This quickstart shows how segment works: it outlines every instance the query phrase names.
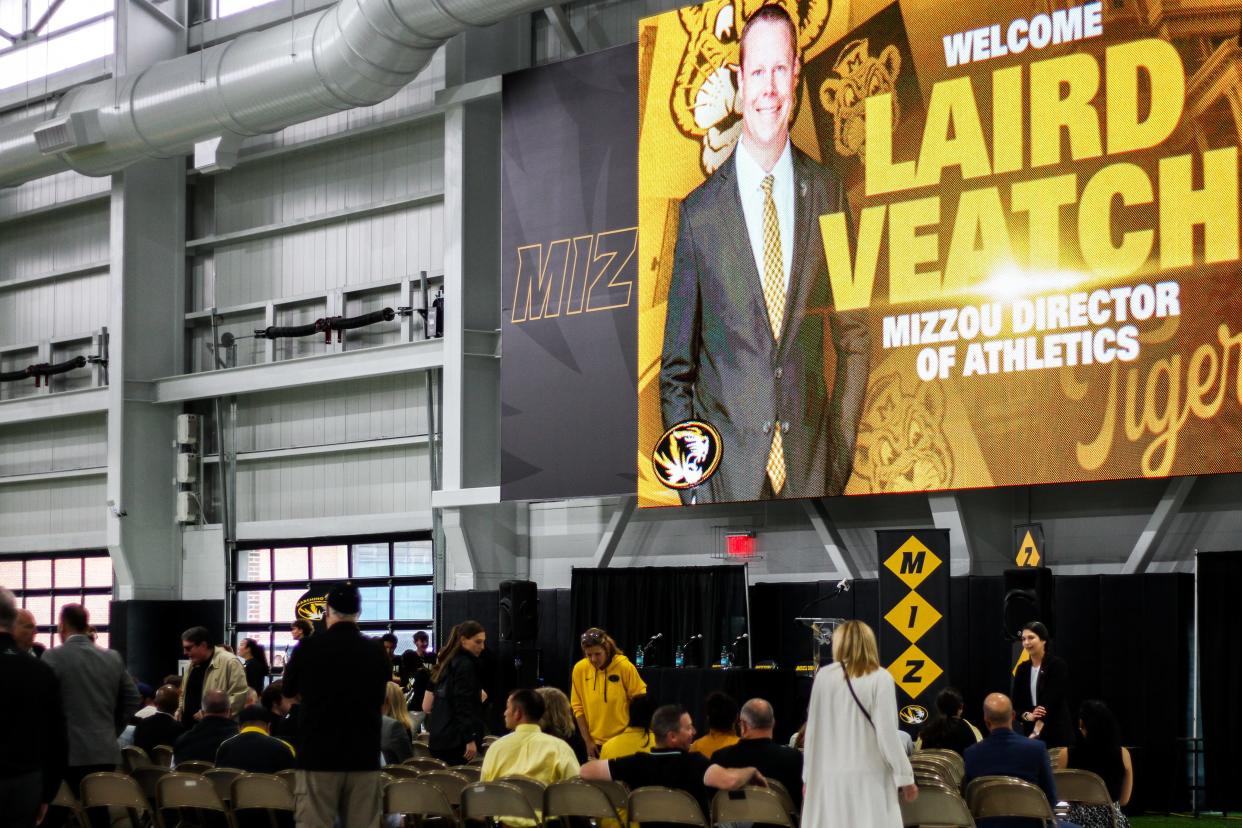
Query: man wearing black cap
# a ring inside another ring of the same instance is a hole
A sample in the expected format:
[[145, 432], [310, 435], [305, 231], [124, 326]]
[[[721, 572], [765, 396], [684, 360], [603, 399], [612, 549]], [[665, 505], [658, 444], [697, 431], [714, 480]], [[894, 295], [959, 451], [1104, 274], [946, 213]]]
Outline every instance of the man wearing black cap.
[[271, 715], [262, 705], [248, 705], [239, 713], [240, 733], [219, 745], [215, 761], [216, 766], [240, 769], [247, 772], [273, 774], [294, 767], [294, 750], [288, 743], [269, 735]]
[[381, 643], [362, 634], [357, 625], [361, 602], [359, 590], [350, 583], [329, 591], [325, 613], [326, 631], [300, 642], [283, 674], [283, 695], [290, 698], [302, 696], [296, 761], [295, 816], [299, 828], [331, 828], [334, 818], [340, 816], [342, 828], [371, 828], [380, 824], [381, 809], [380, 755], [381, 711], [392, 669]]

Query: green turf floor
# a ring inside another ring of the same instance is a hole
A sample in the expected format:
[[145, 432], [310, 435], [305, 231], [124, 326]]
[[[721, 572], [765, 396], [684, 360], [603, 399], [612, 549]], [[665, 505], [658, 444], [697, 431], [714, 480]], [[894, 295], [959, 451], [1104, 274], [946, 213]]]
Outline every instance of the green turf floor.
[[1242, 828], [1242, 814], [1226, 818], [1203, 816], [1199, 818], [1175, 816], [1152, 816], [1130, 817], [1132, 828]]

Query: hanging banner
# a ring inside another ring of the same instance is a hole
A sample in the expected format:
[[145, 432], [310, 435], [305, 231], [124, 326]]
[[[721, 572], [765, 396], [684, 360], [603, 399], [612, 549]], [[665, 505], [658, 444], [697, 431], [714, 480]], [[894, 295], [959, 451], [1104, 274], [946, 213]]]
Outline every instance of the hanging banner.
[[1015, 565], [1020, 568], [1031, 567], [1047, 566], [1045, 551], [1045, 541], [1042, 524], [1034, 523], [1014, 526]]
[[1238, 0], [1206, 5], [1174, 3], [885, 0], [720, 0], [643, 19], [639, 25], [638, 503], [643, 507], [1237, 472], [1242, 470], [1242, 319], [1239, 146]]
[[898, 687], [899, 725], [914, 734], [929, 718], [938, 692], [949, 682], [946, 673], [949, 657], [949, 531], [939, 529], [877, 530], [877, 550], [879, 565], [880, 620], [877, 628], [881, 662], [893, 677]]
[[638, 274], [635, 179], [636, 175], [637, 69], [634, 47], [620, 47], [504, 76], [502, 98], [502, 224], [501, 499], [508, 500], [633, 494], [635, 487], [635, 286]]

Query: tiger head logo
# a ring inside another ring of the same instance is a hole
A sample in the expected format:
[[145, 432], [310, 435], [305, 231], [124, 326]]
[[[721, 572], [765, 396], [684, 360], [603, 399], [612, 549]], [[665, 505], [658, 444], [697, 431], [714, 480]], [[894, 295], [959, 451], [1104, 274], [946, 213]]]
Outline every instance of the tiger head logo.
[[937, 382], [919, 383], [913, 393], [904, 390], [900, 373], [891, 373], [877, 379], [871, 388], [859, 428], [855, 450], [854, 476], [868, 485], [871, 493], [911, 492], [948, 488], [954, 474], [954, 458], [944, 426], [945, 412], [945, 394]]
[[688, 420], [677, 424], [666, 431], [657, 444], [652, 454], [653, 469], [656, 477], [664, 486], [674, 489], [689, 489], [707, 481], [716, 471], [721, 458], [722, 442], [719, 432], [708, 423], [697, 420]]
[[804, 65], [829, 45], [818, 41], [826, 26], [833, 3], [829, 0], [710, 0], [700, 5], [679, 10], [679, 20], [689, 39], [677, 72], [670, 104], [675, 123], [682, 134], [701, 144], [700, 162], [703, 173], [709, 176], [728, 159], [741, 133], [742, 124], [737, 93], [737, 76], [740, 59], [740, 38], [744, 22], [762, 5], [775, 4], [783, 6], [798, 27], [798, 52]]
[[[865, 165], [865, 112], [866, 98], [874, 95], [894, 92], [901, 66], [901, 54], [895, 45], [887, 45], [876, 58], [870, 55], [868, 39], [864, 38], [848, 43], [840, 53], [833, 70], [839, 77], [826, 79], [820, 87], [819, 96], [822, 106], [834, 118], [834, 149], [842, 157], [857, 156]], [[893, 111], [892, 122], [895, 129], [900, 115], [898, 96], [894, 93], [891, 97]]]

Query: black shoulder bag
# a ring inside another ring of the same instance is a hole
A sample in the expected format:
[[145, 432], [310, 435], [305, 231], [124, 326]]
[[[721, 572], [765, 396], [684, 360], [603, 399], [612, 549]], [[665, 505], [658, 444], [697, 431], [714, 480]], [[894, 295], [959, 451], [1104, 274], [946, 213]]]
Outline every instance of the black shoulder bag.
[[850, 693], [859, 709], [872, 727], [874, 732], [875, 728], [873, 720], [869, 713], [862, 704], [852, 685], [848, 671], [843, 663], [842, 670], [844, 678]]

